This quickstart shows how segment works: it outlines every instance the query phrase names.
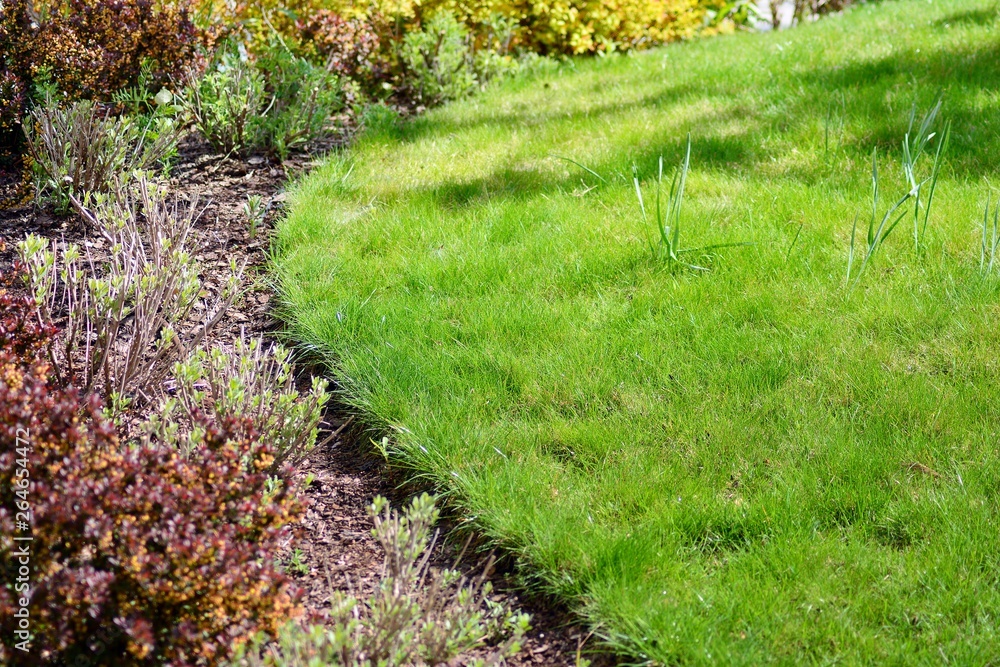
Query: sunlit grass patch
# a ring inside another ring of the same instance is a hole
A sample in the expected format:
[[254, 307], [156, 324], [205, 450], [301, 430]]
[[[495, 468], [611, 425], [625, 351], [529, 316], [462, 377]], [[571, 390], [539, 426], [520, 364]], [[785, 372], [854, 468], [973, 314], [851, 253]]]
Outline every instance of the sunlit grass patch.
[[[410, 122], [396, 135], [371, 135], [299, 184], [281, 230], [275, 264], [294, 334], [328, 358], [345, 402], [390, 439], [389, 456], [441, 489], [480, 530], [520, 559], [531, 582], [570, 601], [608, 641], [637, 658], [667, 663], [854, 662], [985, 662], [1000, 652], [996, 634], [1000, 409], [1000, 283], [996, 277], [993, 206], [984, 214], [983, 196], [1000, 163], [1000, 27], [997, 17], [964, 20], [987, 5], [970, 0], [903, 1], [862, 7], [793, 31], [701, 41], [635, 55], [569, 63], [558, 71], [518, 80]], [[685, 187], [670, 196], [670, 165], [681, 163]], [[877, 150], [879, 200], [873, 207], [873, 153]], [[679, 254], [678, 250], [743, 243], [720, 251]], [[901, 213], [899, 233], [884, 234]], [[852, 224], [859, 221], [852, 260]]]

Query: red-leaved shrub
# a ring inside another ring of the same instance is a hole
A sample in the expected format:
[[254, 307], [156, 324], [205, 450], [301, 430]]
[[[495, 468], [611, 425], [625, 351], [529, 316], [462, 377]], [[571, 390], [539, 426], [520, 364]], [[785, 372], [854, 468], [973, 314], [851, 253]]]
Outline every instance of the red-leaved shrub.
[[369, 83], [383, 75], [386, 64], [379, 51], [381, 44], [380, 38], [370, 22], [360, 19], [346, 19], [330, 10], [320, 9], [310, 13], [306, 18], [297, 20], [298, 38], [307, 54], [318, 60], [326, 61], [331, 69], [339, 75], [363, 83]]
[[28, 94], [28, 64], [23, 56], [24, 43], [29, 24], [26, 0], [6, 0], [0, 3], [0, 152], [19, 139], [19, 125]]
[[22, 121], [32, 84], [45, 77], [69, 98], [108, 101], [116, 91], [137, 83], [143, 64], [148, 63], [154, 84], [165, 84], [171, 76], [179, 75], [197, 54], [198, 34], [191, 17], [191, 0], [3, 0], [0, 4], [0, 150], [20, 141], [20, 132], [11, 131]]
[[46, 3], [44, 17], [33, 31], [27, 51], [33, 74], [47, 68], [60, 90], [73, 98], [104, 99], [115, 91], [136, 82], [143, 61], [149, 62], [160, 83], [165, 83], [167, 76], [180, 73], [182, 67], [194, 56], [198, 33], [190, 17], [190, 0], [51, 0]]
[[[301, 509], [288, 482], [270, 486], [265, 471], [273, 459], [269, 444], [257, 442], [243, 423], [199, 421], [205, 433], [189, 460], [170, 447], [122, 447], [111, 423], [103, 418], [98, 399], [82, 400], [75, 389], [55, 386], [43, 354], [54, 332], [40, 321], [33, 300], [0, 294], [0, 571], [5, 585], [0, 588], [0, 663], [33, 665], [56, 664], [121, 666], [218, 664], [251, 635], [261, 630], [272, 633], [298, 610], [298, 593], [275, 567], [273, 558]], [[32, 641], [27, 654], [10, 646], [20, 619], [21, 598], [25, 598]], [[24, 558], [29, 562], [28, 587], [16, 588]], [[31, 542], [13, 539], [30, 535]]]

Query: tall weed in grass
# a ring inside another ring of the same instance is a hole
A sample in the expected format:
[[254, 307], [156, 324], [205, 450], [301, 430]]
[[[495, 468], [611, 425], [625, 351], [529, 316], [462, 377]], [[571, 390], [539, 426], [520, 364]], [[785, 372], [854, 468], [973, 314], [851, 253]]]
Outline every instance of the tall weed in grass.
[[887, 209], [883, 215], [879, 218], [880, 190], [877, 149], [873, 149], [872, 156], [872, 210], [867, 229], [865, 255], [853, 283], [851, 281], [856, 246], [857, 218], [856, 216], [852, 230], [847, 269], [847, 281], [851, 287], [856, 286], [871, 260], [891, 233], [907, 213], [907, 209], [903, 208], [915, 194], [914, 190], [908, 191], [892, 206]]
[[[679, 265], [698, 271], [707, 271], [707, 268], [681, 259], [682, 255], [722, 248], [750, 244], [746, 243], [724, 243], [684, 249], [680, 248], [680, 223], [686, 183], [690, 168], [691, 138], [689, 133], [683, 159], [671, 177], [669, 190], [664, 199], [664, 160], [662, 154], [659, 158], [653, 214], [657, 235], [655, 242], [648, 234], [649, 217], [645, 204], [639, 179], [637, 165], [633, 164], [633, 183], [643, 219], [644, 228], [647, 232], [647, 241], [654, 259], [664, 260], [670, 265]], [[584, 167], [590, 173], [596, 173]]]
[[[916, 103], [911, 110], [908, 129], [903, 142], [903, 166], [906, 179], [915, 200], [913, 214], [913, 235], [915, 251], [919, 251], [925, 235], [940, 172], [942, 155], [946, 152], [950, 140], [951, 126], [950, 121], [945, 123], [943, 133], [939, 136], [933, 129], [943, 104], [943, 96], [939, 96], [936, 103], [923, 117], [915, 133], [914, 126], [916, 118]], [[931, 172], [927, 178], [919, 182], [916, 177], [917, 165], [929, 144], [937, 136], [937, 145]], [[921, 223], [921, 193], [923, 186], [930, 184]]]
[[[933, 130], [943, 103], [943, 98], [939, 97], [936, 103], [924, 116], [915, 131], [916, 113], [916, 104], [911, 110], [908, 127], [902, 143], [903, 148], [902, 165], [908, 190], [879, 217], [880, 196], [881, 192], [877, 148], [872, 151], [872, 211], [867, 230], [865, 253], [857, 274], [851, 284], [852, 273], [855, 257], [857, 222], [856, 217], [852, 230], [847, 269], [847, 282], [852, 287], [858, 283], [871, 260], [897, 225], [908, 214], [912, 199], [913, 231], [914, 249], [918, 254], [924, 240], [944, 155], [950, 142], [951, 124], [947, 121], [940, 136]], [[934, 138], [938, 138], [931, 171], [926, 178], [919, 180], [917, 175], [919, 161]], [[927, 187], [926, 204], [922, 207], [922, 192]]]

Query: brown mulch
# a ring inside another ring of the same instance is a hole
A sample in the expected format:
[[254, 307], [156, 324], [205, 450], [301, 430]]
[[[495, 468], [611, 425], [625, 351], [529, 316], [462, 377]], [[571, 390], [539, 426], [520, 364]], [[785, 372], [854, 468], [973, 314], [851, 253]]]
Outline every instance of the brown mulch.
[[[315, 158], [300, 155], [282, 163], [261, 155], [239, 160], [216, 155], [200, 141], [190, 137], [181, 144], [180, 155], [170, 174], [173, 193], [186, 198], [197, 197], [207, 208], [197, 224], [196, 255], [202, 267], [202, 280], [210, 291], [221, 285], [233, 259], [248, 265], [243, 296], [207, 342], [230, 343], [240, 335], [276, 337], [282, 326], [273, 314], [274, 296], [265, 276], [270, 233], [285, 207], [282, 189], [289, 178], [314, 166]], [[298, 549], [309, 574], [294, 574], [305, 592], [306, 607], [320, 613], [326, 608], [331, 591], [345, 591], [364, 596], [376, 586], [383, 556], [372, 535], [367, 508], [376, 495], [388, 496], [398, 507], [411, 489], [373, 453], [360, 429], [349, 427], [322, 450], [317, 449], [298, 474], [315, 477], [306, 491], [310, 504], [298, 538], [288, 546], [289, 554]], [[574, 624], [569, 613], [545, 599], [527, 597], [514, 586], [512, 572], [499, 566], [491, 577], [498, 597], [533, 615], [532, 628], [521, 652], [507, 663], [519, 667], [530, 665], [576, 665], [578, 648], [597, 665], [613, 665], [615, 660], [606, 653], [592, 653], [595, 644], [584, 627]], [[29, 233], [85, 243], [85, 233], [75, 216], [59, 217], [27, 205], [0, 211], [0, 249], [0, 272], [15, 259], [15, 243]], [[249, 195], [260, 195], [269, 209], [264, 227], [252, 239], [242, 208]], [[451, 566], [461, 547], [444, 538], [435, 545], [435, 562]], [[334, 406], [329, 409], [319, 441], [344, 425]], [[485, 558], [467, 556], [459, 567], [475, 574]]]

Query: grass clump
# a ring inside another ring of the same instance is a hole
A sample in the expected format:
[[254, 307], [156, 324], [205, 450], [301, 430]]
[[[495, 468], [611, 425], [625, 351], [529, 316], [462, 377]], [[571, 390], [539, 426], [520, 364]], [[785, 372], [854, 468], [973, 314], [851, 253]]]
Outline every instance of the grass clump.
[[[653, 257], [665, 259], [670, 264], [677, 263], [693, 270], [708, 271], [705, 267], [686, 262], [680, 259], [681, 255], [736, 245], [748, 244], [716, 244], [699, 248], [680, 249], [680, 224], [685, 185], [690, 167], [691, 139], [689, 134], [683, 160], [672, 176], [670, 188], [665, 200], [662, 197], [664, 178], [664, 162], [661, 154], [658, 163], [654, 215], [658, 237], [656, 241], [648, 240]], [[633, 163], [633, 182], [643, 219], [643, 223], [648, 227], [648, 217], [639, 180], [637, 167]]]
[[[279, 225], [274, 266], [294, 334], [327, 357], [345, 401], [372, 427], [388, 434], [388, 457], [446, 492], [454, 508], [516, 557], [538, 587], [563, 599], [615, 647], [637, 660], [669, 664], [857, 663], [980, 662], [1000, 652], [995, 612], [1000, 602], [990, 564], [1000, 556], [1000, 529], [994, 497], [1000, 475], [996, 420], [1000, 384], [996, 284], [980, 278], [983, 178], [992, 181], [1000, 160], [1000, 24], [991, 4], [975, 0], [869, 4], [791, 31], [692, 42], [636, 55], [569, 63], [529, 78], [515, 79], [382, 132], [372, 132], [303, 181], [289, 195], [289, 217]], [[670, 261], [650, 261], [649, 238], [638, 225], [636, 176], [650, 223], [660, 226], [680, 259], [712, 271], [671, 270]], [[691, 149], [678, 216], [671, 216], [669, 156], [684, 157], [690, 132]], [[731, 239], [755, 243], [727, 250], [710, 264], [677, 252]], [[919, 194], [919, 253], [910, 234], [915, 202], [900, 143], [909, 133], [910, 163]], [[859, 202], [874, 203], [858, 217], [848, 299], [843, 279]], [[949, 81], [946, 102], [921, 135], [922, 109], [933, 110], [943, 80]], [[660, 155], [664, 157], [660, 216], [653, 222]], [[945, 114], [952, 124], [947, 152], [943, 147]], [[826, 111], [844, 91], [833, 122]], [[591, 169], [600, 181], [555, 154]]]
[[[939, 97], [936, 103], [924, 117], [915, 134], [913, 128], [916, 116], [916, 103], [911, 112], [908, 130], [903, 142], [903, 167], [906, 178], [915, 199], [914, 207], [913, 232], [915, 250], [919, 252], [922, 241], [926, 233], [927, 225], [940, 172], [942, 155], [946, 152], [951, 132], [951, 125], [948, 121], [944, 127], [943, 133], [938, 139], [930, 174], [925, 180], [918, 183], [916, 173], [918, 161], [937, 134], [932, 129], [942, 107], [943, 97]], [[921, 204], [921, 191], [924, 185], [928, 185], [927, 201], [923, 213], [922, 224], [920, 220]]]

